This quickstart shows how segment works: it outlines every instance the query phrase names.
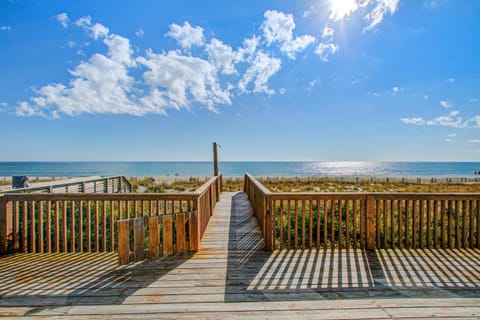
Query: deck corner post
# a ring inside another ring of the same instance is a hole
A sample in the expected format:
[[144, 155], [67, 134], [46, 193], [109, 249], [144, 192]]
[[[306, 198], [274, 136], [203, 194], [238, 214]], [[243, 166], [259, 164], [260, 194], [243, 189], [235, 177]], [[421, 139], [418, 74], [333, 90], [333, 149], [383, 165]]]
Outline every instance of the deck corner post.
[[247, 195], [250, 201], [250, 196], [248, 190], [248, 180], [247, 182], [248, 177], [246, 173], [244, 176], [244, 183], [243, 190]]
[[273, 251], [274, 249], [274, 227], [273, 225], [274, 217], [271, 198], [267, 196], [264, 196], [264, 202], [265, 232], [265, 236], [266, 240], [265, 242], [266, 250], [269, 251]]
[[13, 229], [12, 208], [12, 203], [5, 198], [5, 196], [0, 196], [0, 255], [6, 254], [12, 246], [13, 234]]
[[373, 196], [367, 196], [366, 199], [366, 249], [369, 250], [375, 250], [376, 248], [375, 237], [376, 229], [375, 223], [376, 219], [375, 214], [376, 216], [375, 203], [375, 197]]

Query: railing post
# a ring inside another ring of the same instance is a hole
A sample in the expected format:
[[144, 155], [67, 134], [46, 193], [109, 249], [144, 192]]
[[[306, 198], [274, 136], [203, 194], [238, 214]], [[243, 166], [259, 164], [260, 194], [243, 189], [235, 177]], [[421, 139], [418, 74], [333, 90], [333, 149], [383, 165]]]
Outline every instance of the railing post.
[[198, 195], [193, 201], [193, 206], [192, 210], [195, 214], [196, 218], [193, 222], [192, 225], [196, 230], [192, 231], [191, 235], [195, 237], [194, 241], [191, 241], [191, 249], [192, 251], [196, 251], [199, 249], [202, 235], [202, 227], [203, 219], [202, 215], [204, 214], [202, 209], [200, 205], [200, 198]]
[[375, 201], [375, 197], [371, 196], [367, 196], [366, 199], [366, 246], [367, 250], [375, 250], [376, 248], [375, 238], [376, 228], [375, 224], [376, 218]]
[[0, 198], [0, 255], [6, 254], [9, 249], [9, 245], [13, 239], [13, 230], [12, 207], [12, 203], [7, 201], [3, 195]]
[[268, 196], [264, 196], [263, 198], [264, 206], [264, 226], [266, 242], [265, 244], [268, 251], [273, 251], [274, 247], [273, 242], [272, 218], [273, 214], [271, 204], [270, 198]]
[[215, 183], [216, 200], [218, 203], [220, 196], [220, 181], [221, 177], [219, 176], [217, 176]]

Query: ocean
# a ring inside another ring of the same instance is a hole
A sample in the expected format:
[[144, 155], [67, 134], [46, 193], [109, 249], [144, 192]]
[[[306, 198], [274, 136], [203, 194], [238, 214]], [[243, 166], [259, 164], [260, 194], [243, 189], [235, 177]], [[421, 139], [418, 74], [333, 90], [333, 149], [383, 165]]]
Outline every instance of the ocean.
[[[373, 175], [396, 176], [472, 176], [476, 171], [480, 172], [480, 162], [244, 162], [232, 162], [219, 162], [220, 171], [226, 176], [242, 176], [246, 172], [259, 176], [369, 176]], [[213, 174], [213, 162], [180, 162], [173, 162], [0, 162], [0, 176], [26, 175], [36, 177], [51, 177], [55, 176], [68, 177], [91, 176], [97, 175], [104, 176], [118, 175], [131, 176], [208, 176]]]

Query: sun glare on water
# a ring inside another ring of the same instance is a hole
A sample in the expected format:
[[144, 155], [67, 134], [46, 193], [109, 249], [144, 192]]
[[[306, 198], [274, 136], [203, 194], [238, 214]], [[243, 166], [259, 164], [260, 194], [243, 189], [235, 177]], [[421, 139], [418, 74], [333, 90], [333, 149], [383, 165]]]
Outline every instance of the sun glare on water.
[[358, 5], [357, 0], [330, 0], [330, 5], [331, 9], [330, 18], [334, 20], [341, 20], [345, 17], [348, 16], [354, 12], [358, 9]]

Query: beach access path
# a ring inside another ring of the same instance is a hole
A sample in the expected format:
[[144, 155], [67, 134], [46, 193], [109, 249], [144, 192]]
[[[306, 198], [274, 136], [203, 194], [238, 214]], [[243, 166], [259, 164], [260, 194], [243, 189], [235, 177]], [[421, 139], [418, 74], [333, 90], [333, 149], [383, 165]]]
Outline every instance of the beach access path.
[[58, 317], [70, 319], [111, 317], [118, 318], [226, 319], [296, 319], [303, 318], [330, 319], [353, 318], [376, 319], [439, 317], [480, 318], [480, 252], [476, 250], [379, 250], [368, 252], [361, 250], [288, 250], [269, 252], [263, 251], [263, 237], [245, 194], [224, 192], [221, 196], [201, 242], [200, 250], [196, 253], [143, 261], [118, 268], [116, 254], [108, 253], [50, 254], [18, 254], [0, 258], [0, 316], [18, 316], [31, 318]]

